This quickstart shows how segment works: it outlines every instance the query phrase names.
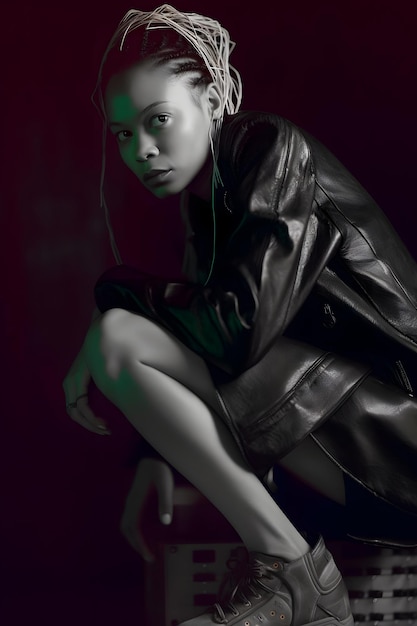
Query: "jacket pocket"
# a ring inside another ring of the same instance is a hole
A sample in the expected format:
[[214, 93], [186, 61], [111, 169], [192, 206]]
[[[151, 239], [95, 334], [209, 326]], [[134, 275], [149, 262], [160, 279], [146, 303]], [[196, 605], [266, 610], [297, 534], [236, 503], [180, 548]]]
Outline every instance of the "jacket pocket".
[[332, 415], [369, 373], [368, 367], [321, 350], [313, 346], [280, 336], [273, 346], [259, 362], [234, 380], [219, 387], [219, 393], [223, 402], [227, 423], [254, 469], [265, 471], [279, 459], [291, 450]]

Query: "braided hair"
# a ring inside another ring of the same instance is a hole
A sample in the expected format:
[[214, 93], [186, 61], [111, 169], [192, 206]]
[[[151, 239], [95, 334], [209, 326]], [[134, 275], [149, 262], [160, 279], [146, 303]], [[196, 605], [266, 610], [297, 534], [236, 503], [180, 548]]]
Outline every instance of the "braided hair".
[[104, 116], [103, 95], [105, 84], [110, 76], [128, 66], [153, 57], [158, 64], [175, 60], [188, 59], [190, 63], [189, 68], [184, 63], [175, 70], [182, 73], [188, 71], [198, 71], [207, 83], [212, 81], [217, 85], [222, 101], [222, 108], [230, 114], [237, 112], [240, 106], [242, 97], [242, 87], [239, 73], [229, 62], [229, 57], [235, 46], [231, 40], [228, 31], [215, 20], [199, 14], [180, 12], [170, 5], [164, 4], [153, 11], [147, 12], [132, 9], [127, 12], [120, 22], [107, 47], [103, 56], [93, 97], [93, 102], [98, 95], [99, 104]]
[[104, 103], [104, 95], [106, 87], [111, 77], [129, 67], [142, 61], [151, 60], [157, 65], [166, 65], [172, 75], [188, 75], [188, 84], [192, 89], [191, 94], [196, 96], [196, 90], [212, 82], [216, 85], [221, 99], [221, 115], [219, 120], [213, 121], [213, 131], [210, 137], [211, 148], [213, 157], [213, 188], [222, 183], [217, 164], [218, 145], [224, 112], [232, 114], [238, 111], [242, 100], [242, 85], [239, 73], [229, 62], [229, 57], [235, 46], [228, 32], [218, 21], [200, 14], [181, 12], [168, 4], [164, 4], [149, 13], [133, 9], [128, 11], [120, 22], [105, 51], [100, 65], [97, 82], [92, 97], [93, 103], [99, 111], [103, 119], [103, 144], [100, 192], [101, 205], [104, 209], [113, 253], [117, 262], [122, 263], [115, 240], [104, 195], [105, 157], [105, 149], [107, 129], [107, 118]]

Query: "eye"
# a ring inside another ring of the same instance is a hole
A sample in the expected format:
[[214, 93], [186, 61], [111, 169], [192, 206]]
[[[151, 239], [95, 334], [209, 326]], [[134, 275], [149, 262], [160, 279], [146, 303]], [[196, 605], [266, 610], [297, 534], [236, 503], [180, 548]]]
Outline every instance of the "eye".
[[122, 143], [128, 140], [132, 135], [131, 131], [123, 130], [118, 132], [115, 135], [116, 138], [119, 143]]
[[166, 114], [159, 114], [154, 116], [153, 116], [150, 121], [150, 126], [153, 128], [159, 128], [166, 125], [168, 122], [170, 118], [170, 116]]

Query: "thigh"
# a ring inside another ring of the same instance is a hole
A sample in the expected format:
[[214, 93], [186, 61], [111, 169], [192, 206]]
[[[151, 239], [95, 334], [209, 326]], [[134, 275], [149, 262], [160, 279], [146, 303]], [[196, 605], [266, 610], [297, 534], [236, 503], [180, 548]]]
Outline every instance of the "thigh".
[[89, 349], [98, 350], [106, 361], [112, 360], [122, 367], [126, 359], [132, 359], [148, 367], [154, 368], [179, 382], [201, 398], [206, 403], [217, 412], [221, 411], [220, 403], [210, 373], [204, 360], [180, 341], [169, 331], [157, 323], [137, 314], [121, 309], [111, 309], [102, 315], [92, 330], [93, 337]]

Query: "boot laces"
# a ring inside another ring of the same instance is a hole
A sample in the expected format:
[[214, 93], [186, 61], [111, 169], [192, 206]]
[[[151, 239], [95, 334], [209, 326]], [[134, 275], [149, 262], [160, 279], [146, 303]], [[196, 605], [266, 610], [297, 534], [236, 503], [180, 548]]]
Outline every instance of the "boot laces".
[[214, 622], [221, 624], [227, 624], [229, 620], [227, 614], [237, 618], [240, 613], [237, 605], [243, 605], [244, 608], [248, 608], [252, 605], [251, 598], [257, 600], [261, 599], [261, 595], [256, 589], [260, 587], [266, 589], [262, 584], [261, 578], [274, 578], [264, 564], [256, 560], [248, 561], [247, 554], [244, 560], [240, 557], [232, 556], [227, 562], [227, 566], [231, 571], [227, 574], [219, 592], [219, 600], [214, 605]]

